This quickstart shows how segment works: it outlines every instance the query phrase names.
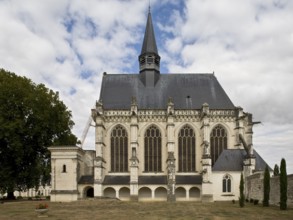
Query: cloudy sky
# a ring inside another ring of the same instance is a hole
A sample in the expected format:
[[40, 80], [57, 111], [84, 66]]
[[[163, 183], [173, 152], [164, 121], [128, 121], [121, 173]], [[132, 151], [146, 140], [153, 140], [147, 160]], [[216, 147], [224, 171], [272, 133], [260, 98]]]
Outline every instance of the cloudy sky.
[[[269, 164], [272, 168], [283, 158], [287, 159], [287, 173], [293, 173], [293, 18], [293, 1], [287, 0], [151, 0], [151, 9], [158, 47], [161, 58], [161, 73], [214, 73], [236, 107], [241, 106], [247, 112], [253, 113], [254, 121], [260, 121], [263, 123], [254, 127], [254, 147]], [[149, 4], [148, 0], [38, 0], [0, 0], [0, 67], [19, 75], [28, 77], [37, 83], [43, 83], [48, 87], [60, 93], [60, 97], [72, 112], [75, 125], [73, 132], [80, 138], [89, 118], [91, 109], [99, 98], [102, 73], [138, 73], [137, 58], [140, 52]], [[85, 143], [85, 149], [94, 149], [93, 127], [91, 128]]]

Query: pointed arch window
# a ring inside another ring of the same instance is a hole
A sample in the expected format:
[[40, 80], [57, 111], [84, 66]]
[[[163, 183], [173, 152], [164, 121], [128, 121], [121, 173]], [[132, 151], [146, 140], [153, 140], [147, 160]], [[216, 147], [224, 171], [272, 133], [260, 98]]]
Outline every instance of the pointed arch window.
[[121, 125], [117, 125], [112, 131], [111, 134], [111, 171], [114, 172], [127, 172], [128, 170], [128, 136], [126, 130]]
[[162, 161], [161, 137], [161, 133], [157, 127], [153, 125], [146, 130], [144, 137], [144, 150], [145, 168], [145, 172], [160, 172], [162, 169], [161, 163]]
[[181, 172], [194, 172], [196, 167], [196, 163], [195, 159], [196, 155], [196, 142], [195, 133], [193, 129], [190, 126], [186, 125], [180, 131], [178, 137], [178, 165], [178, 171]]
[[231, 191], [231, 177], [229, 175], [225, 175], [222, 181], [223, 192], [226, 193], [232, 192]]
[[224, 127], [220, 125], [217, 125], [212, 131], [210, 135], [210, 145], [212, 162], [212, 166], [214, 165], [219, 156], [225, 148], [226, 150], [227, 148], [227, 133]]

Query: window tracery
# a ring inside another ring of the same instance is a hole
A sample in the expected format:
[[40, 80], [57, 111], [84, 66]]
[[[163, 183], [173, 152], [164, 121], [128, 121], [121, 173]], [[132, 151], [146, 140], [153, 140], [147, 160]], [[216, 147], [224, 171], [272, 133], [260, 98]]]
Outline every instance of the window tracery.
[[226, 150], [227, 148], [227, 133], [223, 126], [219, 125], [217, 125], [212, 131], [210, 135], [210, 142], [211, 152], [212, 166], [214, 165], [219, 156], [225, 148]]
[[126, 131], [121, 125], [117, 125], [113, 130], [111, 133], [111, 171], [114, 172], [127, 172], [128, 170], [128, 136]]
[[230, 176], [226, 174], [223, 179], [222, 182], [222, 187], [224, 188], [221, 190], [225, 193], [231, 192], [231, 178]]
[[144, 137], [144, 150], [145, 168], [144, 172], [159, 172], [162, 170], [161, 161], [162, 156], [161, 141], [161, 133], [157, 127], [153, 125], [146, 130]]
[[194, 172], [195, 170], [196, 163], [195, 159], [196, 151], [196, 140], [194, 131], [190, 126], [186, 125], [180, 131], [178, 137], [178, 171], [181, 172]]

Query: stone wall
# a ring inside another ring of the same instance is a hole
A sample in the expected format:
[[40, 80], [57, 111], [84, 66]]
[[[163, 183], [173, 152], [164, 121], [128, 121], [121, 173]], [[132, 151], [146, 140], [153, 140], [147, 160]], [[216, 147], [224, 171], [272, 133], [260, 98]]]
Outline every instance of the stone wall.
[[257, 200], [262, 201], [263, 199], [263, 173], [256, 173], [246, 177], [245, 182], [245, 198]]
[[[257, 199], [261, 203], [263, 199], [263, 173], [255, 173], [255, 174], [248, 176], [245, 181], [245, 194], [246, 198], [251, 199]], [[280, 198], [279, 176], [274, 177], [273, 175], [270, 180], [270, 203], [273, 204], [279, 204]], [[287, 200], [288, 205], [289, 203], [293, 204], [293, 174], [289, 175], [288, 174]]]

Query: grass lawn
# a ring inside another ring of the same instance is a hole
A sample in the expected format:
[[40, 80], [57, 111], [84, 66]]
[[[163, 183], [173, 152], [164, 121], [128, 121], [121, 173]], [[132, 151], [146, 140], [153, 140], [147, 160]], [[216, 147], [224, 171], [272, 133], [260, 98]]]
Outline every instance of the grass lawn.
[[[205, 203], [195, 202], [178, 202], [174, 203], [160, 202], [123, 202], [116, 200], [85, 200], [68, 203], [53, 203], [46, 201], [49, 206], [49, 210], [47, 219], [58, 219], [62, 220], [81, 219], [79, 220], [88, 219], [92, 220], [97, 219], [109, 219], [113, 220], [117, 219], [121, 220], [126, 219], [136, 219], [140, 220], [149, 219], [201, 219], [210, 220], [243, 219], [247, 220], [266, 219], [278, 220], [281, 219], [293, 219], [293, 209], [292, 205], [287, 211], [280, 211], [278, 206], [273, 206], [265, 208], [260, 205], [254, 205], [250, 203], [246, 203], [244, 208], [240, 208], [238, 203], [226, 202]], [[37, 215], [35, 212], [35, 206], [41, 202], [36, 201], [18, 201], [14, 202], [4, 202], [4, 204], [0, 204], [0, 220], [9, 220], [14, 219], [25, 220], [38, 219]]]

